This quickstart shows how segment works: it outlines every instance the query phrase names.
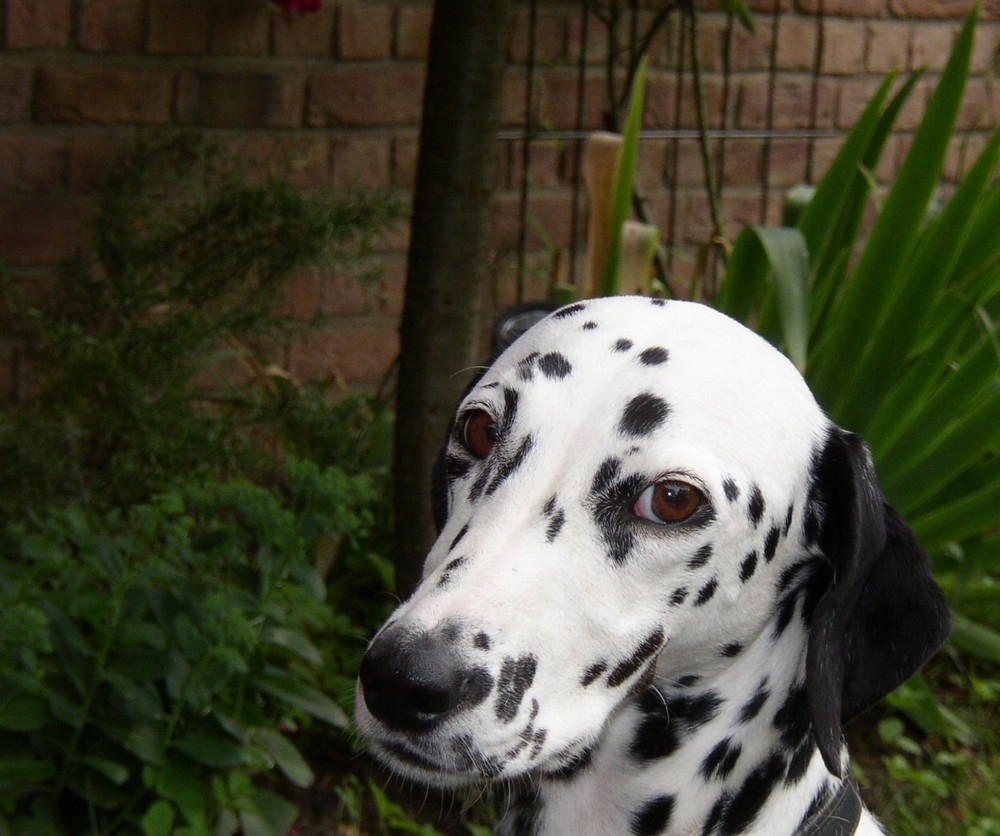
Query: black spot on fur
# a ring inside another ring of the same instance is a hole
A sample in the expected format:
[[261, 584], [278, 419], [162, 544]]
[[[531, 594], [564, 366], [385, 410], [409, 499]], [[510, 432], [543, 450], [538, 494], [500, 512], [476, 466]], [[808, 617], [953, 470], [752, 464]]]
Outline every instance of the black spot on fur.
[[733, 770], [742, 752], [742, 747], [738, 742], [734, 742], [731, 737], [727, 737], [716, 745], [703, 761], [700, 768], [701, 773], [706, 780], [711, 780], [712, 778], [725, 779]]
[[620, 353], [625, 352], [631, 349], [633, 345], [632, 341], [623, 338], [616, 341], [613, 347], [613, 350]]
[[739, 488], [735, 482], [731, 479], [728, 478], [723, 481], [723, 489], [726, 497], [729, 502], [734, 502], [739, 498], [740, 492]]
[[653, 347], [640, 352], [638, 360], [644, 365], [649, 366], [660, 365], [667, 362], [669, 358], [669, 353], [666, 349], [659, 347]]
[[669, 415], [670, 409], [667, 403], [652, 393], [643, 393], [632, 398], [627, 405], [618, 424], [618, 430], [621, 435], [641, 437], [649, 435], [664, 423]]
[[753, 576], [756, 571], [758, 559], [757, 552], [754, 551], [749, 554], [744, 559], [741, 565], [740, 576], [740, 580], [745, 583]]
[[552, 315], [554, 319], [563, 319], [574, 315], [583, 310], [587, 306], [582, 302], [579, 302], [570, 304], [558, 310]]
[[670, 599], [670, 604], [673, 606], [677, 606], [683, 603], [689, 595], [689, 591], [687, 587], [680, 587], [675, 590]]
[[531, 435], [527, 435], [522, 441], [517, 451], [510, 458], [501, 460], [497, 466], [495, 475], [484, 493], [488, 496], [492, 494], [512, 475], [520, 468], [533, 446], [533, 439]]
[[608, 458], [600, 465], [592, 483], [589, 504], [593, 511], [594, 520], [601, 532], [607, 549], [608, 558], [618, 564], [625, 562], [635, 542], [634, 531], [623, 509], [634, 500], [644, 481], [640, 476], [619, 477], [621, 462], [615, 458]]
[[491, 646], [491, 641], [489, 635], [484, 632], [479, 632], [474, 636], [473, 643], [477, 649], [485, 650], [489, 650]]
[[786, 786], [791, 786], [799, 782], [805, 774], [812, 759], [818, 750], [810, 733], [806, 741], [799, 745], [789, 761], [784, 781]]
[[581, 751], [565, 752], [557, 755], [557, 760], [562, 760], [563, 764], [554, 770], [544, 773], [546, 777], [561, 780], [570, 780], [590, 765], [592, 759], [593, 747], [587, 747]]
[[788, 536], [792, 524], [794, 513], [794, 504], [790, 504], [787, 511], [783, 531], [783, 536]]
[[769, 698], [771, 693], [767, 687], [767, 679], [765, 678], [760, 684], [756, 692], [741, 708], [738, 718], [739, 722], [745, 724], [757, 717]]
[[534, 680], [537, 669], [537, 658], [529, 653], [520, 657], [505, 657], [497, 683], [497, 697], [495, 707], [495, 716], [503, 723], [510, 723], [517, 714], [526, 692]]
[[450, 740], [450, 747], [453, 753], [457, 756], [460, 763], [467, 769], [474, 770], [484, 779], [491, 780], [497, 777], [503, 769], [503, 762], [497, 757], [483, 755], [476, 747], [470, 735], [460, 735]]
[[768, 799], [776, 784], [785, 772], [785, 761], [781, 753], [774, 753], [753, 770], [726, 806], [725, 812], [720, 823], [720, 832], [724, 834], [742, 834], [749, 828]]
[[467, 522], [457, 534], [451, 543], [449, 547], [449, 552], [454, 550], [457, 545], [466, 535], [469, 529], [469, 525]]
[[750, 498], [747, 511], [749, 520], [756, 527], [760, 522], [763, 517], [765, 509], [765, 501], [758, 485], [753, 485], [751, 491]]
[[774, 558], [780, 538], [780, 529], [777, 527], [771, 527], [765, 539], [764, 552], [765, 561], [769, 562]]
[[532, 352], [517, 363], [517, 374], [520, 379], [526, 381], [531, 381], [534, 377], [534, 365], [539, 355], [538, 352]]
[[674, 809], [675, 799], [673, 795], [662, 795], [648, 801], [638, 810], [632, 816], [630, 824], [631, 833], [637, 836], [654, 836], [663, 832], [668, 826]]
[[585, 672], [581, 680], [581, 685], [586, 688], [599, 678], [607, 668], [607, 662], [601, 661], [590, 666]]
[[466, 561], [468, 557], [462, 556], [447, 562], [437, 584], [438, 588], [446, 586], [450, 581], [455, 570], [462, 566]]
[[593, 330], [597, 329], [598, 325], [595, 321], [588, 321], [582, 326], [583, 330]]
[[561, 379], [567, 377], [572, 371], [572, 366], [565, 356], [557, 352], [551, 352], [541, 357], [538, 363], [539, 368], [546, 377], [552, 379]]
[[713, 548], [711, 544], [706, 544], [697, 551], [694, 557], [689, 560], [686, 567], [691, 570], [703, 567], [712, 556]]
[[781, 740], [785, 750], [789, 751], [801, 744], [811, 733], [811, 723], [805, 684], [792, 689], [776, 713], [773, 722], [775, 729], [781, 734]]
[[630, 749], [632, 756], [644, 762], [666, 757], [674, 753], [693, 731], [716, 717], [723, 702], [716, 692], [709, 691], [701, 694], [674, 696], [666, 699], [655, 687], [650, 687], [638, 698], [638, 705], [643, 717], [636, 728]]
[[741, 642], [733, 641], [723, 646], [721, 650], [721, 655], [728, 658], [732, 658], [740, 654], [744, 648], [744, 646]]
[[693, 606], [701, 606], [707, 603], [714, 595], [717, 590], [718, 584], [718, 579], [713, 577], [699, 592]]
[[681, 677], [676, 680], [675, 685], [681, 688], [691, 688], [701, 680], [701, 676], [697, 674], [689, 674]]
[[612, 688], [619, 686], [640, 669], [645, 662], [649, 659], [662, 647], [664, 640], [664, 634], [662, 628], [658, 628], [648, 636], [644, 640], [628, 658], [617, 665], [608, 676], [607, 685]]
[[455, 622], [447, 622], [440, 634], [442, 639], [445, 643], [452, 644], [456, 643], [460, 636], [460, 628]]
[[654, 307], [662, 307], [667, 304], [667, 300], [662, 298], [655, 297], [651, 297], [650, 300]]
[[556, 538], [560, 532], [565, 522], [565, 513], [560, 509], [550, 520], [546, 530], [546, 541], [551, 544]]
[[451, 454], [447, 454], [445, 458], [445, 470], [447, 479], [450, 481], [464, 477], [472, 467], [472, 462], [468, 459]]

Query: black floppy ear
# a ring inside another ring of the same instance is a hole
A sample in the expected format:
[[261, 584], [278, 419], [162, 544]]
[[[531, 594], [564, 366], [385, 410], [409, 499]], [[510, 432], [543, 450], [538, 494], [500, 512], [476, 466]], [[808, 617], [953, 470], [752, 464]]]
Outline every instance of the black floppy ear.
[[822, 516], [818, 542], [830, 563], [833, 578], [813, 613], [807, 655], [807, 689], [814, 734], [828, 770], [840, 776], [841, 725], [875, 703], [909, 678], [950, 634], [950, 616], [944, 594], [931, 575], [930, 562], [909, 527], [881, 494], [869, 451], [860, 437], [833, 427], [816, 466], [810, 500]]

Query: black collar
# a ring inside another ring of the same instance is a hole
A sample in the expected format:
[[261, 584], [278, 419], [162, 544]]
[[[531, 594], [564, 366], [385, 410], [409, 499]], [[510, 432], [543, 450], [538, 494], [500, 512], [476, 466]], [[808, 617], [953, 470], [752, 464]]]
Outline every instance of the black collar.
[[859, 792], [853, 779], [849, 777], [841, 783], [839, 789], [821, 808], [808, 818], [798, 830], [797, 836], [851, 836], [855, 833], [860, 820], [863, 807]]

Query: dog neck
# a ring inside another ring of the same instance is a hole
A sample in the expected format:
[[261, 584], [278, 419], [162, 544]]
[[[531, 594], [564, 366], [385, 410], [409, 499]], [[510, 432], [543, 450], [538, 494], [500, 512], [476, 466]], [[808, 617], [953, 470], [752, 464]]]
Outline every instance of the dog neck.
[[[726, 665], [713, 658], [695, 670], [673, 668], [668, 650], [659, 660], [651, 682], [628, 699], [613, 716], [596, 746], [571, 769], [515, 789], [499, 811], [503, 814], [499, 834], [599, 833], [674, 834], [793, 834], [838, 793], [842, 782], [827, 770], [813, 736], [805, 682], [807, 629], [778, 629], [789, 614], [780, 614], [747, 647], [730, 646]], [[842, 774], [848, 774], [847, 754], [841, 749]], [[796, 602], [792, 618], [803, 618], [801, 602]]]

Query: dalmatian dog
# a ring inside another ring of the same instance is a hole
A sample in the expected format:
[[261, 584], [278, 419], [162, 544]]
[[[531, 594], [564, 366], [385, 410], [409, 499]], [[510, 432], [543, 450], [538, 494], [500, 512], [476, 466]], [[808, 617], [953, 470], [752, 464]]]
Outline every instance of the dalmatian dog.
[[422, 583], [374, 638], [360, 668], [356, 721], [375, 755], [400, 775], [441, 786], [495, 784], [500, 834], [867, 834], [884, 832], [863, 806], [852, 780], [841, 726], [908, 678], [949, 634], [948, 606], [912, 533], [880, 493], [869, 452], [860, 439], [832, 424], [786, 357], [752, 332], [705, 305], [621, 296], [572, 304], [553, 313], [514, 342], [468, 391], [455, 413], [435, 482], [435, 511], [441, 535], [427, 557]]

